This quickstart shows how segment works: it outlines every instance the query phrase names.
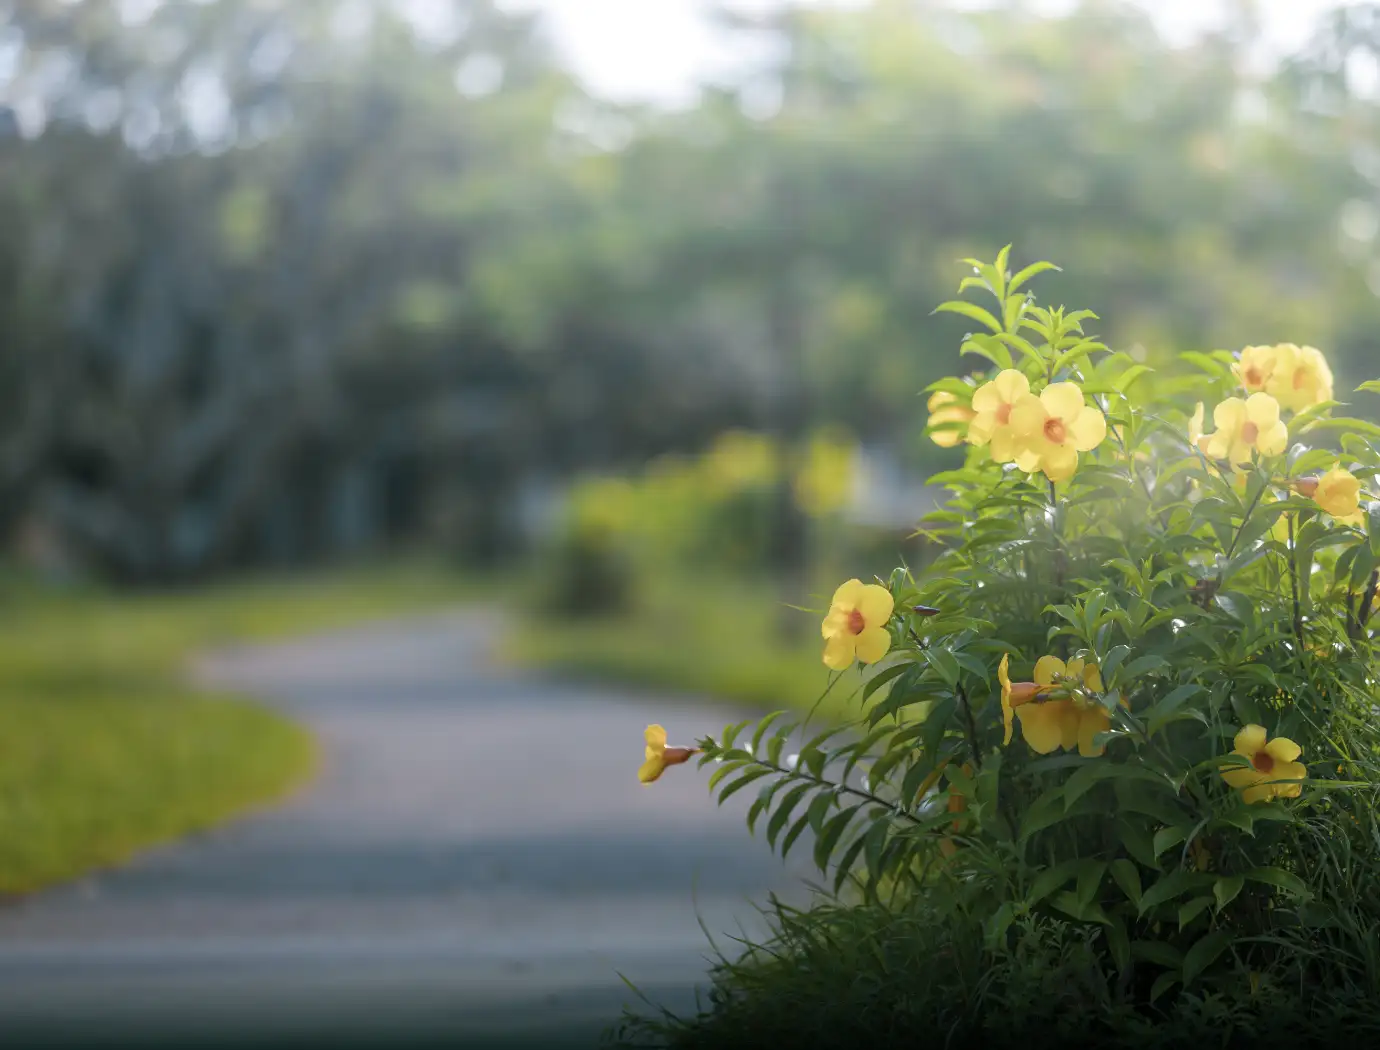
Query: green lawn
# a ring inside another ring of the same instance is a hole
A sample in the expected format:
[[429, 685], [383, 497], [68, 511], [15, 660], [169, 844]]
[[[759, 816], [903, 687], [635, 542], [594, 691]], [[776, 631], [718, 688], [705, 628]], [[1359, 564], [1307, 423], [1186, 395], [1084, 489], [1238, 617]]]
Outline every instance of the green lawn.
[[[818, 624], [821, 614], [786, 609], [765, 582], [663, 576], [647, 582], [632, 613], [614, 618], [578, 620], [527, 617], [509, 637], [506, 653], [514, 661], [588, 679], [619, 682], [700, 695], [765, 711], [781, 708], [805, 712], [817, 702], [829, 684], [829, 673], [822, 663]], [[847, 671], [818, 708], [820, 718], [857, 712], [859, 676]], [[800, 632], [792, 639], [783, 639], [779, 626], [783, 617], [799, 617]], [[822, 594], [810, 601], [823, 608], [829, 598]]]
[[283, 797], [310, 777], [315, 763], [314, 741], [303, 729], [254, 702], [199, 692], [183, 682], [182, 671], [190, 654], [219, 644], [277, 638], [376, 617], [442, 606], [469, 593], [453, 574], [430, 564], [413, 564], [289, 579], [265, 579], [197, 591], [130, 596], [88, 592], [52, 592], [13, 579], [0, 581], [0, 893], [25, 892], [127, 859], [141, 848], [207, 827]]

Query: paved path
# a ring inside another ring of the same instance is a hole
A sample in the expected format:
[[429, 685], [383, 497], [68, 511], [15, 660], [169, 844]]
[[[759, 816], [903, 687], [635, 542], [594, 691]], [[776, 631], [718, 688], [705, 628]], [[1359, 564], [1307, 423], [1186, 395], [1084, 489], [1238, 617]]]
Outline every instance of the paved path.
[[54, 1032], [160, 1029], [183, 1037], [237, 1024], [265, 1033], [321, 1032], [325, 1021], [353, 1032], [497, 1032], [522, 1019], [592, 1039], [630, 997], [617, 971], [674, 1007], [687, 1007], [706, 968], [707, 942], [699, 918], [715, 933], [753, 927], [769, 888], [797, 897], [802, 867], [790, 874], [742, 825], [750, 791], [717, 808], [705, 789], [706, 772], [679, 766], [650, 789], [636, 783], [645, 723], [662, 721], [676, 742], [719, 730], [735, 713], [707, 706], [555, 684], [495, 667], [486, 659], [497, 626], [471, 611], [341, 632], [286, 645], [223, 653], [205, 660], [198, 672], [211, 683], [265, 697], [311, 727], [324, 745], [324, 769], [311, 788], [280, 809], [148, 854], [133, 864], [0, 910], [0, 1026], [49, 1025]]

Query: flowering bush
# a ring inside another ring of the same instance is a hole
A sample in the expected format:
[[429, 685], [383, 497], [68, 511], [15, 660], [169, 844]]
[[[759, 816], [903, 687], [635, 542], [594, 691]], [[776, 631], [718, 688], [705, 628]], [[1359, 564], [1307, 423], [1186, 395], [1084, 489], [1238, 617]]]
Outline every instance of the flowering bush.
[[[1026, 289], [1045, 262], [1009, 274], [1006, 253], [962, 280], [959, 299], [939, 307], [975, 323], [960, 350], [989, 366], [983, 375], [940, 379], [927, 390], [933, 440], [969, 447], [963, 466], [935, 477], [951, 498], [921, 526], [944, 550], [921, 575], [899, 568], [885, 581], [844, 583], [823, 621], [824, 662], [840, 671], [862, 661], [858, 720], [794, 743], [801, 727], [778, 713], [698, 743], [720, 801], [753, 787], [748, 823], [785, 855], [810, 832], [815, 862], [854, 907], [923, 908], [936, 922], [979, 923], [989, 967], [1020, 952], [1042, 923], [1080, 931], [1110, 985], [1099, 994], [1143, 1017], [1176, 1001], [1234, 994], [1258, 1004], [1283, 988], [1380, 990], [1380, 830], [1375, 819], [1378, 729], [1372, 616], [1380, 573], [1380, 427], [1342, 413], [1323, 354], [1290, 344], [1181, 355], [1173, 368], [1156, 371], [1084, 333], [1093, 313], [1038, 305]], [[945, 980], [939, 969], [913, 979]]]

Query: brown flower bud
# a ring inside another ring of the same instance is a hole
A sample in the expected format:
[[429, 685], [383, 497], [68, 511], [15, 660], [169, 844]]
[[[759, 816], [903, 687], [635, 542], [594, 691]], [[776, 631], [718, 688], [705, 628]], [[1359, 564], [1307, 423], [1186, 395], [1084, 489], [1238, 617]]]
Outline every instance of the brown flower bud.
[[667, 766], [685, 763], [693, 756], [702, 752], [699, 748], [673, 747], [667, 746], [662, 755], [663, 761]]
[[1306, 477], [1297, 479], [1293, 483], [1293, 487], [1298, 493], [1306, 498], [1311, 498], [1316, 494], [1319, 484], [1319, 479], [1315, 477]]

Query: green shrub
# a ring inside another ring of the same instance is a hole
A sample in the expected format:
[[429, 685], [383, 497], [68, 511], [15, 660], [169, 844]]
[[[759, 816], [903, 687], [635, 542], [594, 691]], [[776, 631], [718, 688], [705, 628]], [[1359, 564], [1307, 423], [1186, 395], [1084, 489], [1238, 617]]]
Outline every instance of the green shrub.
[[1339, 414], [1330, 371], [1318, 351], [1288, 345], [1186, 354], [1163, 375], [1083, 334], [1092, 313], [1037, 306], [1024, 287], [1047, 263], [1010, 275], [1005, 251], [993, 266], [977, 263], [959, 288], [995, 298], [995, 307], [964, 298], [940, 307], [975, 323], [961, 350], [991, 364], [988, 374], [932, 384], [932, 430], [967, 438], [966, 463], [936, 478], [952, 496], [923, 526], [945, 549], [925, 570], [841, 586], [824, 622], [825, 662], [839, 671], [864, 660], [863, 706], [854, 723], [793, 744], [800, 727], [779, 713], [699, 742], [719, 799], [753, 788], [748, 824], [784, 854], [807, 839], [833, 893], [801, 914], [776, 913], [775, 941], [719, 966], [711, 1008], [699, 1020], [629, 1028], [669, 1037], [676, 1046], [727, 1045], [731, 1029], [812, 1046], [813, 1033], [848, 1030], [892, 1046], [945, 1032], [996, 1043], [1045, 1037], [1096, 1045], [1180, 1045], [1189, 1038], [1304, 1041], [1321, 1033], [1357, 1035], [1380, 988], [1380, 831], [1376, 818], [1378, 727], [1372, 618], [1380, 572], [1380, 427]]

